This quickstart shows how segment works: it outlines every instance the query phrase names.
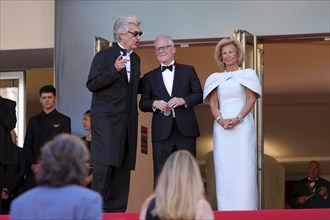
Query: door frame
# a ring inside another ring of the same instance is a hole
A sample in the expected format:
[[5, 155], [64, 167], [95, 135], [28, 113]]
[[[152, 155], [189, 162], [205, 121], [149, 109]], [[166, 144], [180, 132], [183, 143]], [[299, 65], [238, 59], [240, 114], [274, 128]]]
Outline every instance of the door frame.
[[[25, 126], [26, 106], [26, 95], [25, 90], [26, 92], [25, 86], [26, 88], [25, 77], [25, 71], [14, 71], [10, 72], [8, 71], [6, 72], [0, 72], [0, 81], [3, 80], [18, 80], [18, 93], [17, 93], [14, 101], [16, 101], [16, 112], [17, 122], [15, 130], [17, 134], [18, 140], [17, 146], [23, 147], [25, 130]], [[3, 96], [5, 98], [9, 98], [11, 97], [7, 97]]]

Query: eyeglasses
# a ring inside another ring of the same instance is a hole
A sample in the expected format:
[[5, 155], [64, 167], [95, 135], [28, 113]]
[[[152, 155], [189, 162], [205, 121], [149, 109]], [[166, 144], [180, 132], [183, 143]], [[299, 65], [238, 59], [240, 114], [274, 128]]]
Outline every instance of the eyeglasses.
[[128, 31], [127, 32], [131, 34], [135, 37], [139, 36], [138, 35], [140, 36], [144, 33], [140, 31], [141, 32], [133, 31], [135, 32]]
[[160, 47], [156, 48], [155, 49], [156, 53], [159, 53], [163, 51], [166, 52], [170, 49], [169, 48], [173, 46], [174, 45], [167, 45], [165, 46]]

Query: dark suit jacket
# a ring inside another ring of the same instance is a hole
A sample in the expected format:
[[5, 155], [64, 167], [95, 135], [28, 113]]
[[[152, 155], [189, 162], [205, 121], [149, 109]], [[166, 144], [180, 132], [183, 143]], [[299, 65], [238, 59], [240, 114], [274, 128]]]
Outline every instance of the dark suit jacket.
[[49, 115], [49, 122], [52, 126], [43, 131], [42, 119], [45, 115], [44, 111], [30, 118], [27, 128], [26, 133], [23, 150], [24, 148], [25, 159], [29, 168], [32, 164], [36, 164], [40, 158], [41, 152], [41, 148], [46, 142], [50, 140], [57, 135], [61, 133], [71, 133], [71, 119], [67, 116], [59, 112], [56, 109], [47, 115]]
[[0, 162], [4, 164], [9, 164], [18, 162], [19, 156], [18, 158], [18, 154], [16, 150], [16, 146], [12, 141], [10, 131], [14, 129], [16, 126], [17, 119], [16, 118], [16, 109], [15, 111], [16, 103], [14, 101], [0, 97]]
[[325, 187], [328, 189], [328, 193], [330, 193], [330, 183], [326, 180], [319, 177], [315, 184], [316, 184], [316, 191], [315, 196], [307, 200], [306, 202], [301, 205], [297, 205], [297, 199], [301, 196], [308, 196], [312, 193], [309, 188], [308, 185], [308, 180], [309, 179], [305, 178], [299, 181], [294, 185], [292, 195], [289, 201], [290, 205], [294, 208], [330, 208], [330, 194], [329, 194], [327, 199], [322, 198], [318, 193], [320, 189], [320, 187]]
[[[91, 117], [92, 144], [94, 160], [94, 164], [109, 165], [120, 167], [124, 156], [125, 148], [128, 147], [130, 163], [130, 169], [135, 170], [138, 119], [137, 104], [137, 98], [140, 76], [140, 57], [134, 52], [130, 54], [131, 70], [130, 84], [128, 83], [126, 70], [124, 67], [119, 73], [114, 65], [116, 60], [120, 54], [120, 48], [118, 44], [114, 42], [113, 46], [102, 50], [96, 54], [93, 60], [86, 85], [88, 89], [92, 92]], [[128, 146], [126, 146], [126, 141], [128, 141]]]
[[153, 142], [166, 140], [169, 136], [172, 130], [173, 122], [173, 118], [170, 116], [166, 116], [159, 111], [160, 110], [153, 111], [152, 105], [155, 100], [161, 100], [168, 101], [174, 97], [181, 97], [186, 101], [187, 107], [181, 106], [175, 108], [176, 121], [178, 128], [183, 135], [189, 137], [198, 137], [200, 134], [196, 118], [193, 107], [202, 102], [202, 90], [200, 82], [195, 70], [194, 67], [175, 63], [175, 70], [172, 93], [171, 97], [166, 89], [162, 76], [162, 73], [159, 67], [145, 74], [141, 80], [141, 85], [142, 93], [139, 105], [140, 109], [144, 112], [153, 112], [152, 126], [152, 138]]

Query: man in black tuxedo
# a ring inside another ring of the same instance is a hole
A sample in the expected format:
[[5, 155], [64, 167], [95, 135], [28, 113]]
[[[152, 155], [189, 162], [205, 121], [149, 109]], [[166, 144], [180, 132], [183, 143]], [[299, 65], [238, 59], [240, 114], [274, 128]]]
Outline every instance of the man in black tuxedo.
[[25, 190], [31, 189], [36, 186], [35, 176], [38, 172], [40, 168], [40, 163], [41, 147], [47, 142], [53, 138], [57, 135], [61, 133], [71, 133], [71, 119], [67, 116], [59, 112], [55, 108], [55, 104], [57, 100], [56, 89], [51, 85], [46, 85], [39, 89], [40, 100], [43, 110], [42, 112], [30, 118], [27, 126], [25, 139], [23, 148], [24, 152], [25, 159], [27, 166], [27, 170], [25, 186]]
[[93, 175], [92, 188], [103, 196], [103, 212], [125, 212], [127, 207], [128, 198], [130, 183], [130, 170], [135, 170], [138, 119], [137, 104], [137, 98], [140, 76], [140, 58], [133, 50], [137, 48], [142, 34], [141, 29], [141, 20], [133, 16], [123, 16], [116, 19], [113, 27], [115, 43], [110, 47], [102, 50], [96, 54], [93, 60], [86, 85], [89, 90], [93, 93], [92, 97], [91, 112], [91, 126], [92, 140], [91, 147], [93, 150]]
[[[5, 184], [7, 169], [10, 165], [18, 162], [19, 158], [18, 152], [11, 133], [16, 126], [17, 119], [16, 116], [16, 102], [9, 99], [6, 99], [0, 96], [0, 194], [5, 186]], [[0, 214], [2, 209], [0, 203]]]
[[194, 67], [176, 63], [174, 59], [175, 47], [172, 39], [166, 35], [160, 35], [155, 40], [154, 45], [157, 58], [160, 62], [160, 66], [153, 70], [145, 74], [141, 80], [142, 95], [139, 104], [140, 109], [144, 112], [153, 112], [152, 127], [153, 157], [154, 167], [154, 187], [159, 174], [166, 160], [172, 152], [180, 149], [184, 149], [189, 151], [196, 157], [196, 139], [200, 134], [199, 129], [193, 107], [202, 102], [202, 88]]
[[307, 178], [302, 179], [294, 185], [293, 190], [292, 196], [289, 201], [290, 205], [294, 208], [330, 208], [330, 199], [328, 195], [328, 189], [330, 189], [330, 183], [326, 180], [319, 177], [320, 171], [320, 165], [318, 161], [311, 161], [308, 166], [307, 173]]
[[[9, 99], [6, 99], [0, 96], [0, 172], [1, 174], [3, 170], [3, 166], [14, 163], [18, 162], [19, 156], [18, 158], [18, 153], [16, 150], [16, 146], [12, 138], [11, 132], [16, 126], [17, 119], [16, 116], [16, 102]], [[3, 178], [0, 179], [3, 180]]]

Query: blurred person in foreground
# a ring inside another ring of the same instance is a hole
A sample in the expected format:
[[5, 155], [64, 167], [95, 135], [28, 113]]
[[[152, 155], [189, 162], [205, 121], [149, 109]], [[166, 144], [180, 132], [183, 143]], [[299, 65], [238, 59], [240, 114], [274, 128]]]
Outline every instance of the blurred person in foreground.
[[204, 192], [204, 188], [199, 168], [193, 156], [186, 150], [178, 150], [171, 155], [166, 162], [159, 177], [155, 191], [144, 203], [141, 209], [140, 218], [148, 220], [155, 219], [200, 219], [205, 219], [210, 220], [214, 219], [213, 212], [209, 203], [205, 198]]
[[52, 140], [45, 144], [42, 149], [41, 164], [40, 170], [36, 176], [38, 186], [26, 192], [14, 200], [11, 205], [10, 214], [11, 219], [82, 219], [102, 219], [102, 199], [100, 194], [82, 186], [87, 176], [87, 163], [89, 159], [89, 153], [84, 143], [77, 137], [67, 134], [60, 134]]

